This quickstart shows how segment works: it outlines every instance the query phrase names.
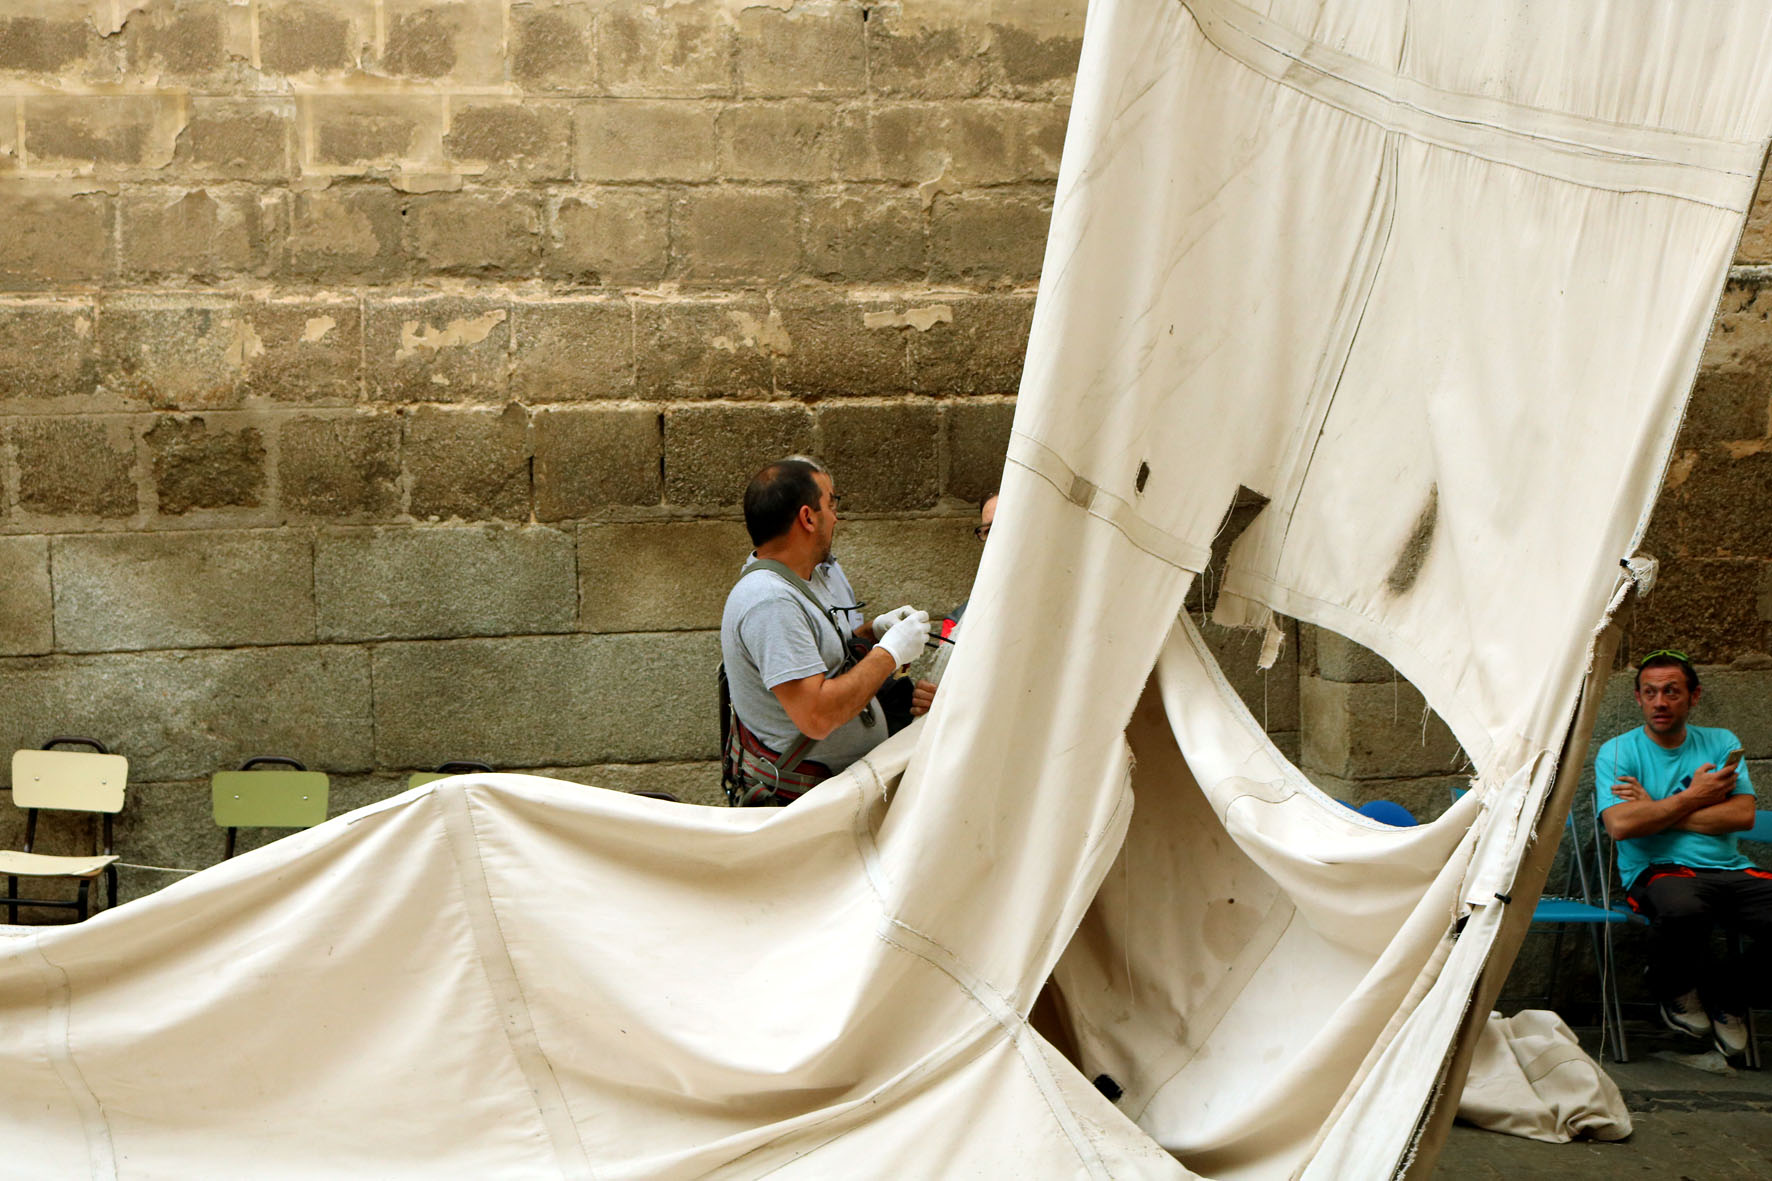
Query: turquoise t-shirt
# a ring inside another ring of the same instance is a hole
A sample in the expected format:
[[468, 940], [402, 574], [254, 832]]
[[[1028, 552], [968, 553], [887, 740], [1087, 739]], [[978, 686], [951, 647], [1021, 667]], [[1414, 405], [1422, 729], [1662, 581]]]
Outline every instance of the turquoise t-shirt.
[[[1695, 772], [1706, 763], [1720, 767], [1731, 752], [1742, 744], [1730, 730], [1688, 725], [1685, 740], [1679, 748], [1667, 749], [1654, 742], [1641, 726], [1602, 744], [1595, 759], [1596, 816], [1622, 801], [1611, 790], [1622, 776], [1633, 776], [1653, 799], [1663, 799], [1688, 787]], [[1738, 833], [1711, 835], [1669, 829], [1659, 834], [1618, 841], [1616, 847], [1621, 879], [1628, 888], [1643, 869], [1652, 864], [1672, 863], [1695, 868], [1742, 869], [1754, 864], [1738, 851]], [[1739, 766], [1734, 794], [1754, 795], [1745, 760]]]

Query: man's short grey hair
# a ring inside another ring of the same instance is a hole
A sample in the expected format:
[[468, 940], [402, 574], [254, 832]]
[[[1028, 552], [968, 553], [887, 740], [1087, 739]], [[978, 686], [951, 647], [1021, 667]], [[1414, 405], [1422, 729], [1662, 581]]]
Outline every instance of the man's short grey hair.
[[824, 494], [816, 480], [816, 474], [826, 474], [816, 461], [804, 457], [790, 456], [768, 464], [754, 475], [744, 491], [742, 503], [747, 530], [754, 545], [760, 546], [787, 532], [803, 506], [818, 511]]

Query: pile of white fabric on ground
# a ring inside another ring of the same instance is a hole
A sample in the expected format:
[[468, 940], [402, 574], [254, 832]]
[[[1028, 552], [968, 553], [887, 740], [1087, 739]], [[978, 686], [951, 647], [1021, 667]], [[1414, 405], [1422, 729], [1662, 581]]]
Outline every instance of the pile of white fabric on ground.
[[1565, 1143], [1580, 1137], [1609, 1141], [1625, 1139], [1632, 1133], [1632, 1122], [1620, 1090], [1595, 1061], [1581, 1049], [1573, 1032], [1553, 1011], [1524, 1010], [1509, 1018], [1492, 1012], [1480, 1035], [1459, 1104], [1459, 1118], [1485, 1129], [1553, 1143]]

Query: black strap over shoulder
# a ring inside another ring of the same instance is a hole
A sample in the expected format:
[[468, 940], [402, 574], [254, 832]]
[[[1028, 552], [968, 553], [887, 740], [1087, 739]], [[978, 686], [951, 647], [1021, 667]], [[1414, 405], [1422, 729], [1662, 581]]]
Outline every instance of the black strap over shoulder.
[[[779, 760], [772, 762], [759, 756], [757, 751], [747, 751], [740, 737], [742, 725], [731, 702], [726, 671], [722, 662], [718, 672], [721, 724], [722, 779], [729, 802], [735, 807], [748, 801], [759, 785], [745, 782], [753, 776], [761, 780], [765, 791], [783, 788], [783, 779], [792, 775], [814, 743], [812, 739], [800, 733]], [[775, 573], [806, 600], [818, 614], [831, 623], [846, 651], [848, 647], [841, 628], [807, 582], [783, 563], [770, 559], [756, 559], [741, 572], [739, 580], [759, 570]], [[851, 655], [845, 662], [846, 669], [853, 659]]]
[[740, 575], [740, 580], [753, 573], [762, 570], [774, 573], [783, 579], [808, 602], [819, 615], [829, 621], [837, 632], [840, 643], [847, 647], [847, 641], [830, 608], [820, 601], [808, 583], [784, 563], [770, 559], [759, 558], [748, 565]]

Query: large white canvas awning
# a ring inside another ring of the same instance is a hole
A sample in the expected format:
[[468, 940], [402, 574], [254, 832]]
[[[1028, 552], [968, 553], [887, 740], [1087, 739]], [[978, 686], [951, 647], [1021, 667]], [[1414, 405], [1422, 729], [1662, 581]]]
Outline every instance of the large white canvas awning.
[[[0, 948], [0, 1173], [19, 1176], [425, 1175], [621, 1177], [1384, 1177], [1434, 1145], [1427, 1128], [1486, 967], [1510, 955], [1508, 904], [1544, 813], [1586, 673], [1655, 495], [1772, 126], [1772, 9], [1760, 2], [1292, 0], [1099, 0], [1092, 4], [1002, 499], [959, 645], [931, 716], [784, 812], [706, 810], [520, 776], [459, 776], [331, 821], [70, 929], [7, 929]], [[1260, 627], [1274, 611], [1338, 631], [1381, 653], [1421, 689], [1474, 759], [1478, 788], [1438, 822], [1408, 831], [1373, 825], [1314, 790], [1246, 714], [1180, 608], [1240, 487], [1268, 501], [1231, 550], [1220, 617]], [[1030, 1028], [1026, 1014], [1054, 976], [1081, 1069]], [[1125, 1091], [1112, 1103], [1088, 1081], [1100, 1073]]]

